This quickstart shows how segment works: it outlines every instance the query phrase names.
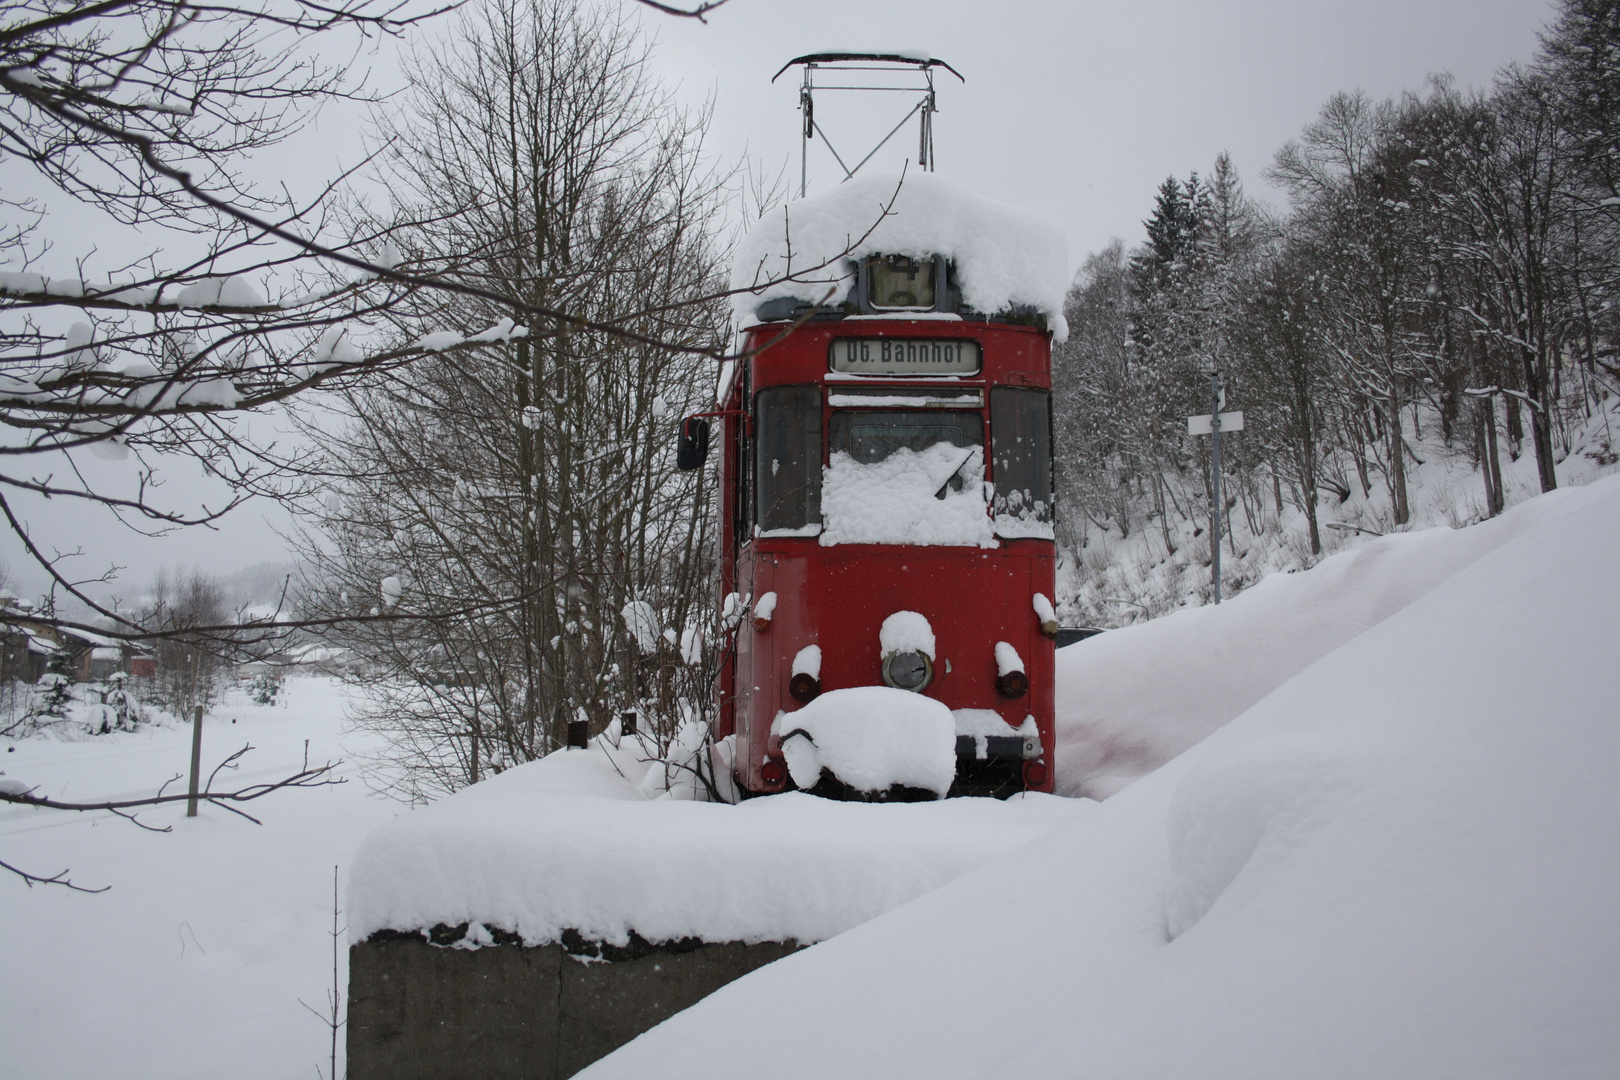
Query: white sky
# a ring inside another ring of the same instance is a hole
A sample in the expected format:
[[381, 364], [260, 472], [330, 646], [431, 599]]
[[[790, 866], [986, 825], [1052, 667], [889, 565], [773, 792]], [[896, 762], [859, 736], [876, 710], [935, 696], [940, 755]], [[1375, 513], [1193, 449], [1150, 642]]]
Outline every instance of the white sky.
[[[1115, 236], [1138, 243], [1157, 185], [1169, 174], [1206, 173], [1220, 150], [1228, 151], [1251, 194], [1277, 201], [1259, 175], [1276, 150], [1310, 121], [1331, 92], [1360, 88], [1376, 98], [1421, 89], [1430, 72], [1450, 72], [1461, 85], [1484, 86], [1501, 65], [1533, 56], [1536, 32], [1553, 12], [1544, 0], [1259, 0], [1169, 0], [1136, 4], [1027, 0], [731, 0], [704, 24], [646, 13], [643, 19], [659, 40], [654, 67], [694, 107], [713, 101], [712, 150], [722, 164], [750, 155], [773, 173], [785, 164], [796, 189], [798, 172], [797, 68], [772, 85], [769, 77], [794, 56], [821, 51], [928, 51], [963, 73], [965, 84], [941, 73], [935, 135], [940, 172], [980, 191], [1042, 213], [1067, 235], [1072, 267]], [[75, 509], [63, 501], [15, 500], [38, 542], [57, 549], [85, 548], [77, 571], [98, 573], [113, 562], [125, 568], [112, 592], [135, 597], [159, 566], [197, 564], [218, 573], [284, 557], [279, 512], [248, 504], [217, 531], [193, 530], [159, 540], [140, 539], [99, 512]], [[342, 117], [332, 117], [297, 163], [305, 174], [327, 176], [358, 159], [356, 133]], [[45, 584], [9, 533], [0, 550], [26, 596]], [[916, 155], [912, 125], [871, 165], [897, 170], [904, 154]], [[185, 464], [166, 477], [177, 500], [200, 488], [195, 467]], [[832, 182], [830, 158], [813, 146], [811, 191]], [[818, 117], [838, 136], [832, 99], [818, 95]], [[130, 467], [97, 463], [98, 470], [127, 481]], [[64, 258], [77, 241], [70, 238], [57, 249]]]
[[[1045, 0], [732, 0], [707, 22], [647, 19], [659, 38], [657, 68], [693, 102], [714, 96], [713, 147], [727, 159], [746, 151], [776, 168], [791, 154], [793, 178], [798, 174], [797, 70], [768, 80], [789, 58], [817, 51], [927, 51], [961, 71], [966, 83], [941, 75], [935, 133], [940, 172], [988, 194], [1038, 210], [1067, 232], [1073, 265], [1115, 236], [1138, 242], [1157, 186], [1168, 174], [1206, 173], [1220, 150], [1228, 150], [1252, 194], [1267, 195], [1260, 174], [1278, 148], [1312, 119], [1331, 92], [1359, 88], [1378, 98], [1421, 88], [1430, 72], [1449, 71], [1463, 85], [1483, 85], [1507, 62], [1532, 58], [1536, 32], [1553, 12], [1546, 0], [1168, 0], [1130, 4]], [[915, 156], [915, 136], [910, 128], [895, 140]]]

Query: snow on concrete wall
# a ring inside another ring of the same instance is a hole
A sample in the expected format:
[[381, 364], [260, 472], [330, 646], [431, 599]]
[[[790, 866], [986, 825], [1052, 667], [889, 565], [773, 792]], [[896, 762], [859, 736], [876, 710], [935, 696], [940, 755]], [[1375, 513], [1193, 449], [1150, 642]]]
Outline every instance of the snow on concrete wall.
[[730, 804], [647, 798], [639, 786], [649, 767], [628, 739], [618, 751], [596, 739], [591, 749], [560, 752], [500, 774], [441, 801], [401, 815], [370, 834], [354, 856], [345, 913], [355, 943], [382, 929], [417, 930], [469, 921], [517, 933], [530, 945], [558, 941], [564, 930], [576, 930], [588, 939], [625, 946], [632, 930], [653, 942], [695, 937], [711, 942], [820, 941], [933, 889], [1096, 806], [1092, 803], [1037, 794], [1006, 800], [962, 799], [906, 804], [841, 803], [794, 793]]

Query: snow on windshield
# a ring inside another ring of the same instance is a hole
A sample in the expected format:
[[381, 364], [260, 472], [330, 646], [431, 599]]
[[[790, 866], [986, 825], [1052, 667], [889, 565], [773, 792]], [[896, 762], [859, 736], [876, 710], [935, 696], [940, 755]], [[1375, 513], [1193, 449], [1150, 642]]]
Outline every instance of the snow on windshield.
[[844, 451], [834, 451], [824, 471], [822, 499], [824, 526], [819, 542], [824, 546], [854, 543], [996, 547], [987, 508], [982, 446], [960, 447], [944, 441], [918, 451], [903, 447], [876, 462], [864, 463]]
[[823, 194], [792, 202], [763, 217], [740, 246], [732, 270], [733, 303], [741, 326], [754, 322], [754, 310], [763, 301], [785, 296], [813, 303], [844, 297], [853, 279], [851, 260], [877, 253], [924, 258], [938, 254], [954, 262], [965, 305], [991, 314], [1024, 304], [1044, 313], [1057, 341], [1067, 338], [1062, 304], [1069, 282], [1067, 243], [1061, 231], [1032, 212], [978, 195], [934, 174], [888, 175], [857, 176]]

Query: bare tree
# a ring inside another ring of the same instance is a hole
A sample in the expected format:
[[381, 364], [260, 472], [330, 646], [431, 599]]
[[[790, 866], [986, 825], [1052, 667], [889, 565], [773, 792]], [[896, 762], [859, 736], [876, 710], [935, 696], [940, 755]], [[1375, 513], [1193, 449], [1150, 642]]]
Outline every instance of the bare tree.
[[153, 581], [150, 593], [138, 614], [138, 622], [153, 635], [150, 646], [156, 659], [156, 672], [147, 692], [174, 715], [184, 720], [191, 720], [197, 707], [207, 710], [213, 703], [229, 656], [229, 639], [222, 631], [200, 629], [225, 625], [232, 615], [224, 591], [217, 581], [195, 569], [175, 572], [160, 571]]
[[[712, 401], [712, 368], [686, 352], [656, 349], [563, 320], [551, 334], [439, 357], [344, 393], [339, 418], [313, 416], [308, 431], [324, 450], [333, 498], [316, 502], [319, 536], [306, 545], [318, 594], [332, 613], [394, 610], [420, 617], [415, 623], [351, 624], [341, 638], [364, 658], [371, 695], [363, 719], [394, 737], [393, 776], [409, 799], [460, 786], [562, 745], [568, 722], [583, 718], [599, 731], [619, 709], [638, 707], [651, 727], [672, 737], [680, 719], [677, 699], [694, 708], [708, 696], [680, 686], [700, 613], [709, 610], [704, 478], [676, 474], [671, 453], [677, 418]], [[645, 71], [646, 43], [626, 22], [569, 0], [488, 2], [462, 18], [456, 37], [415, 58], [405, 106], [379, 121], [385, 180], [397, 203], [378, 214], [432, 223], [391, 232], [412, 257], [440, 277], [590, 316], [660, 340], [717, 350], [725, 322], [717, 300], [720, 257], [707, 230], [720, 184], [699, 162], [703, 119], [677, 111]], [[500, 310], [423, 295], [395, 310], [400, 333], [422, 316], [452, 327], [482, 325]], [[449, 614], [473, 601], [510, 601], [463, 617]]]
[[[324, 6], [289, 0], [198, 6], [183, 0], [23, 0], [0, 19], [0, 165], [33, 170], [53, 197], [3, 196], [8, 216], [0, 231], [0, 374], [0, 419], [14, 434], [0, 454], [0, 517], [60, 588], [111, 621], [115, 635], [141, 636], [139, 625], [96, 604], [31, 534], [12, 501], [17, 492], [95, 503], [132, 527], [152, 532], [212, 523], [249, 497], [295, 498], [307, 491], [310, 461], [300, 453], [251, 441], [238, 418], [317, 388], [340, 389], [422, 357], [478, 348], [491, 341], [547, 339], [580, 331], [620, 338], [629, 346], [695, 356], [724, 351], [714, 339], [694, 342], [656, 317], [600, 320], [566, 306], [570, 295], [503, 292], [502, 280], [469, 270], [485, 257], [482, 237], [448, 228], [436, 235], [466, 244], [428, 267], [403, 256], [391, 234], [433, 225], [394, 214], [384, 222], [335, 216], [333, 197], [347, 178], [338, 176], [303, 200], [255, 185], [246, 159], [294, 135], [326, 102], [364, 98], [343, 55], [441, 12], [443, 7], [350, 0]], [[135, 247], [154, 226], [193, 239], [172, 265], [157, 251], [96, 275], [47, 276], [35, 269], [51, 249], [50, 222], [66, 203], [90, 204], [126, 227]], [[161, 465], [189, 457], [226, 485], [226, 498], [214, 505], [169, 501], [157, 490]], [[138, 477], [129, 494], [100, 490], [77, 466], [84, 454], [138, 459]], [[452, 334], [434, 320], [449, 311], [478, 310], [489, 321]], [[700, 19], [718, 4], [648, 7]], [[613, 69], [600, 85], [622, 100]], [[451, 299], [411, 304], [424, 289]]]

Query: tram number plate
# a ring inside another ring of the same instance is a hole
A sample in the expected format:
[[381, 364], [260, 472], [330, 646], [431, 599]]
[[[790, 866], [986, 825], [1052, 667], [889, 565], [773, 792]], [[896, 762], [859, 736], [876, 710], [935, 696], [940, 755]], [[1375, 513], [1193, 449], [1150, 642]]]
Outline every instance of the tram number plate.
[[830, 344], [830, 366], [833, 371], [861, 375], [953, 375], [976, 374], [981, 368], [982, 356], [979, 342], [969, 339], [918, 340], [864, 337], [836, 339]]

